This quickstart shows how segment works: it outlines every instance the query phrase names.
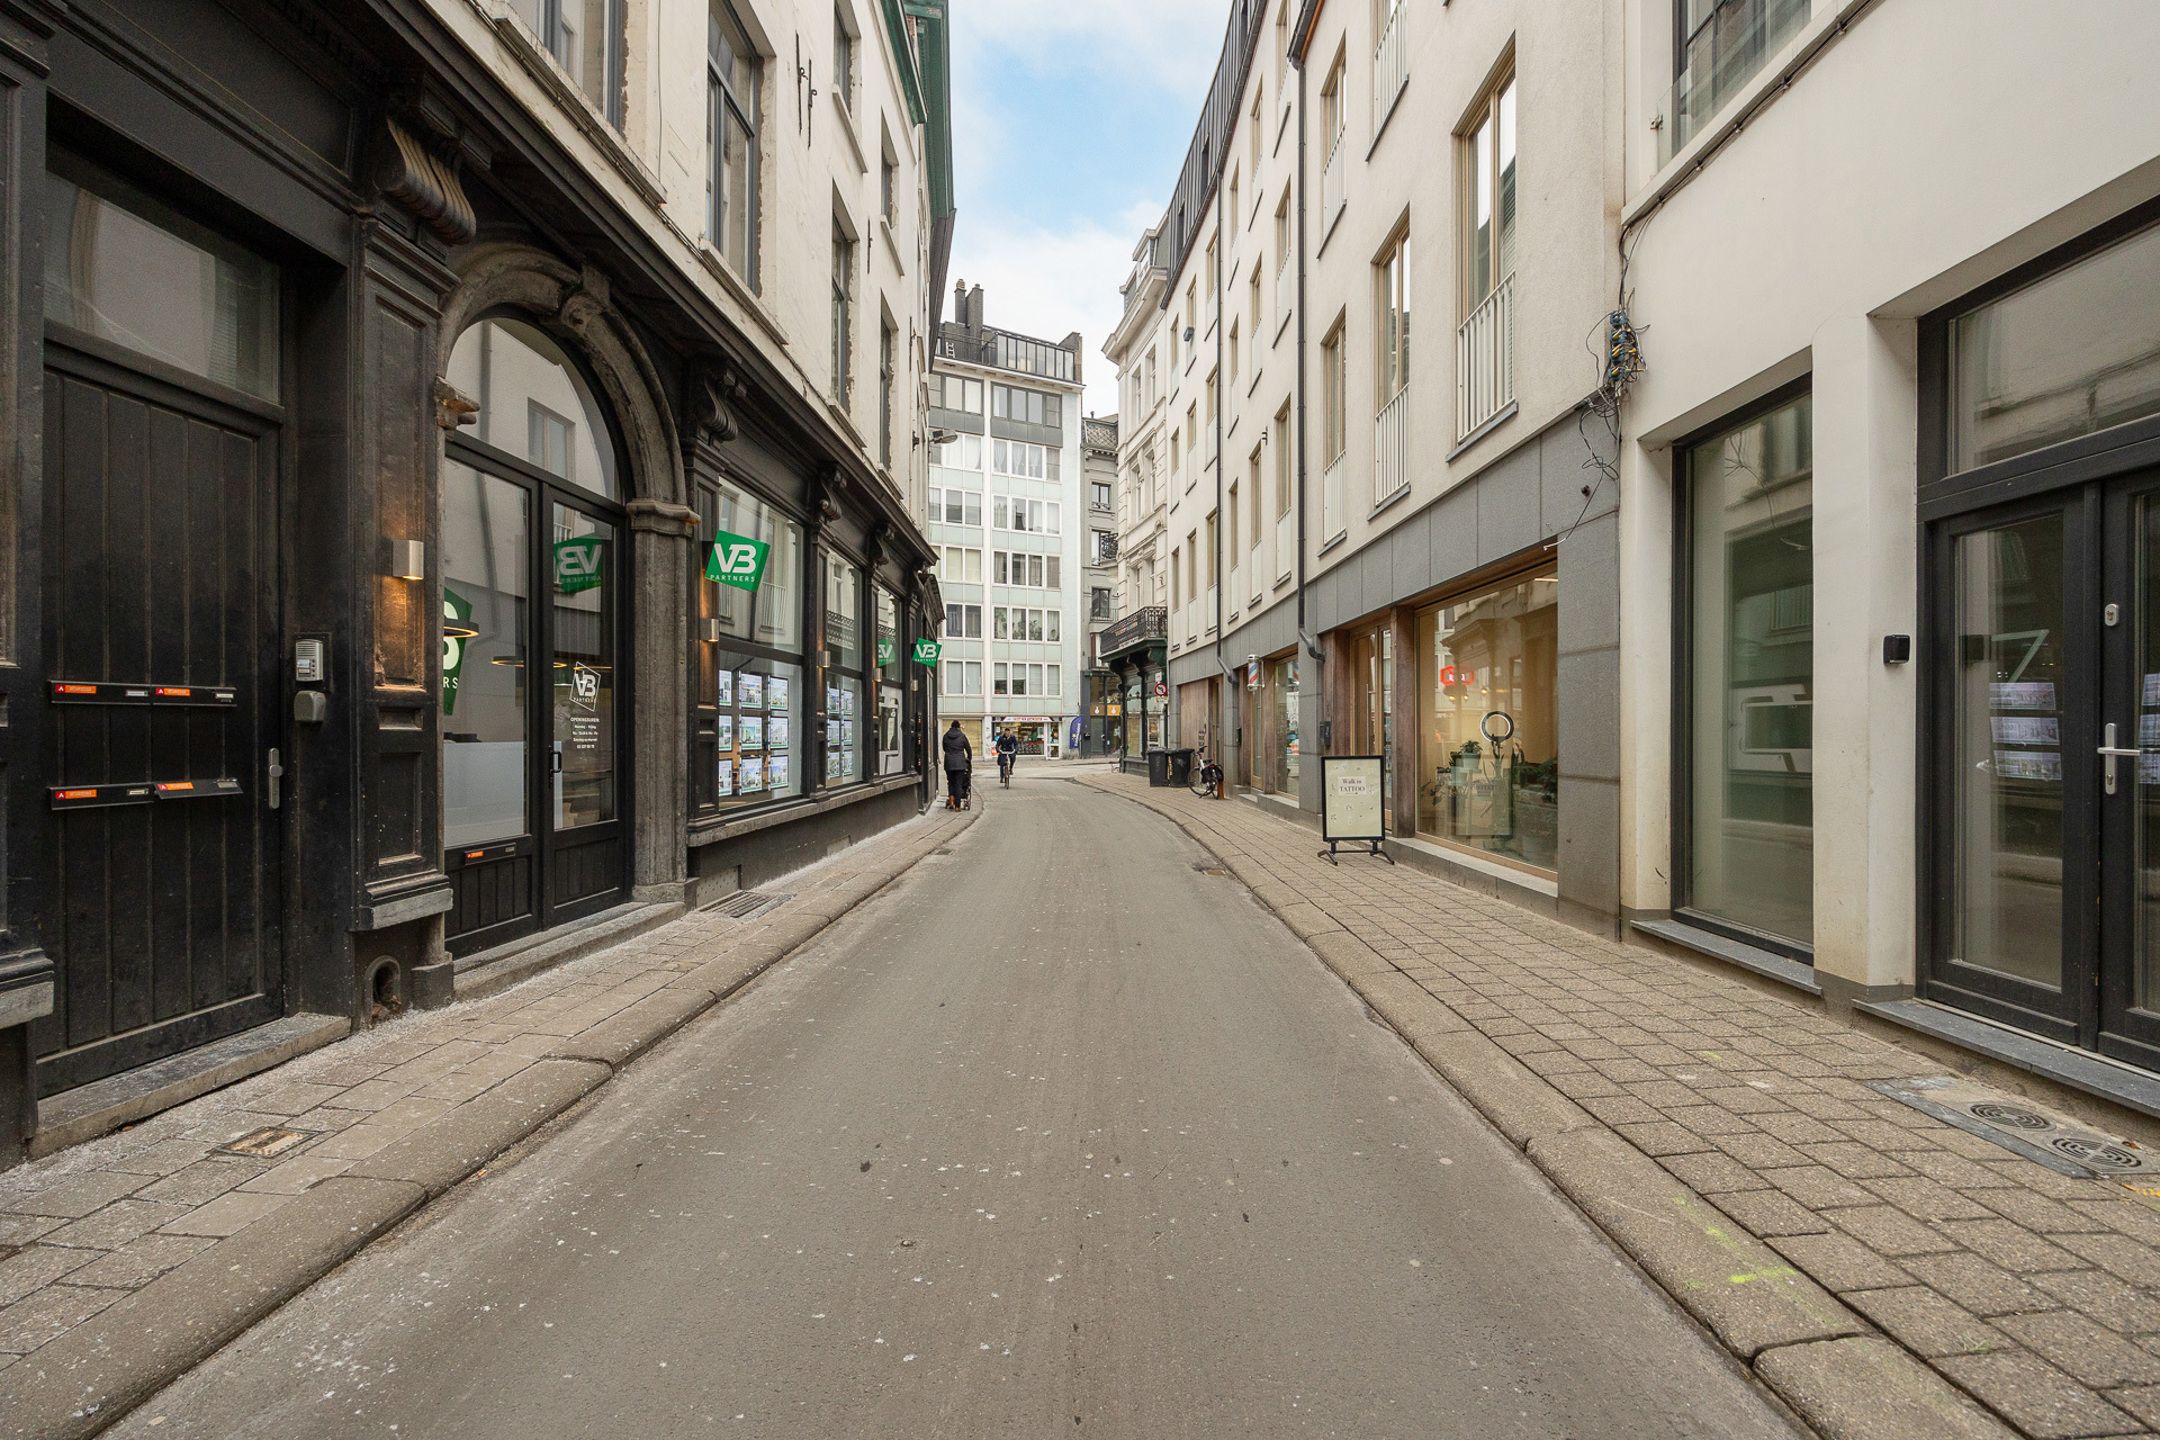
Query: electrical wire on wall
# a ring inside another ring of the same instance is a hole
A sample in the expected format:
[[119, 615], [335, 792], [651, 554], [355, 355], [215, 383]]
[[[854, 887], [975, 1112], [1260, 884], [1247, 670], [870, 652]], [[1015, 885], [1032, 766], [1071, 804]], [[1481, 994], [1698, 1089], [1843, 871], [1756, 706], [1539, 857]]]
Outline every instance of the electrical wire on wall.
[[[1581, 487], [1585, 501], [1575, 520], [1553, 542], [1555, 549], [1582, 526], [1601, 488], [1608, 483], [1618, 490], [1622, 406], [1635, 381], [1646, 369], [1640, 333], [1629, 311], [1628, 269], [1642, 230], [1637, 229], [1632, 236], [1623, 235], [1620, 244], [1620, 270], [1615, 307], [1586, 334], [1585, 345], [1597, 367], [1597, 383], [1577, 414], [1578, 428], [1588, 455], [1581, 469], [1595, 477]], [[1600, 426], [1609, 451], [1602, 449], [1592, 425]]]

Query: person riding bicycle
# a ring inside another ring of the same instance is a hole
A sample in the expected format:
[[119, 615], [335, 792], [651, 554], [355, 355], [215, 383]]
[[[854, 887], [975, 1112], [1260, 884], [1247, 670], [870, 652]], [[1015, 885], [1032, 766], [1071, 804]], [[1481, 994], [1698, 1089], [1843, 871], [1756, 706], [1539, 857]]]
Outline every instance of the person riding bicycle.
[[1001, 781], [1008, 782], [1016, 766], [1020, 744], [1014, 731], [1008, 729], [999, 734], [995, 743]]
[[942, 739], [941, 746], [947, 786], [947, 809], [970, 808], [970, 785], [972, 748], [959, 720], [955, 719]]

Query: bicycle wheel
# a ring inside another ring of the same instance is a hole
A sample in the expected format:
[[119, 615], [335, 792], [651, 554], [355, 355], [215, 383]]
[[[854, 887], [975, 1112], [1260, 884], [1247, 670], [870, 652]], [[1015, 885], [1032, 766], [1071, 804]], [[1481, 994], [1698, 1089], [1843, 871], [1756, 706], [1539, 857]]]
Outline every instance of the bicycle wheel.
[[1201, 766], [1195, 768], [1191, 775], [1189, 786], [1193, 793], [1204, 798], [1212, 796], [1215, 790], [1211, 766]]

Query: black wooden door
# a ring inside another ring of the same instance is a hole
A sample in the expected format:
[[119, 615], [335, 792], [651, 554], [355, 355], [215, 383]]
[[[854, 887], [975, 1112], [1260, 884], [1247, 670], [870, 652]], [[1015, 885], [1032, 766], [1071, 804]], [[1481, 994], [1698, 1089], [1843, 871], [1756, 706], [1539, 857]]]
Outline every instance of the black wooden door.
[[40, 1093], [52, 1094], [273, 1019], [283, 1010], [278, 825], [265, 773], [278, 733], [277, 425], [270, 416], [229, 408], [51, 345], [45, 392], [43, 573], [48, 691], [46, 842], [33, 862], [46, 867], [44, 942], [58, 963], [56, 1010], [34, 1029]]

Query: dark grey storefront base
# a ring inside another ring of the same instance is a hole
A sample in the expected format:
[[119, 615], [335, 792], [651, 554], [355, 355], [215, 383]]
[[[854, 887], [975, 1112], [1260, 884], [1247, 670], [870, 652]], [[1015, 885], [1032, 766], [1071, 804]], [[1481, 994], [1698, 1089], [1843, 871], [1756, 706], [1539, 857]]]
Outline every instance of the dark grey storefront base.
[[604, 949], [669, 923], [686, 912], [681, 902], [631, 902], [455, 961], [455, 998], [465, 1000], [495, 994], [535, 974]]
[[752, 889], [876, 835], [921, 813], [916, 775], [895, 776], [692, 835], [690, 906], [703, 904], [740, 889]]
[[54, 1096], [38, 1106], [38, 1128], [27, 1149], [35, 1158], [86, 1141], [249, 1077], [352, 1034], [350, 1017], [299, 1013]]

